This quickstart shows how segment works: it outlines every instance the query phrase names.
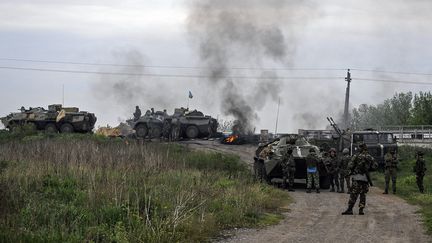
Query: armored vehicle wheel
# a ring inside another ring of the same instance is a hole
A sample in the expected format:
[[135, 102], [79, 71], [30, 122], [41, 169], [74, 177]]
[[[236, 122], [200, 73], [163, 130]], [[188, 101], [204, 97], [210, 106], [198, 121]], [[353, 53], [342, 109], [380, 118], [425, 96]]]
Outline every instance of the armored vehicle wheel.
[[135, 127], [136, 135], [136, 136], [140, 138], [144, 138], [146, 137], [148, 133], [148, 129], [146, 125], [144, 124], [140, 124]]
[[61, 133], [70, 133], [74, 132], [74, 129], [72, 125], [68, 123], [65, 123], [61, 125], [60, 129]]
[[55, 124], [51, 123], [48, 123], [45, 127], [45, 131], [48, 133], [57, 133], [58, 131], [58, 130]]
[[192, 125], [192, 126], [187, 127], [186, 132], [186, 136], [191, 139], [193, 139], [197, 137], [198, 137], [199, 133], [199, 131], [197, 127]]
[[160, 138], [161, 136], [161, 128], [157, 127], [153, 127], [151, 130], [151, 134], [152, 138]]

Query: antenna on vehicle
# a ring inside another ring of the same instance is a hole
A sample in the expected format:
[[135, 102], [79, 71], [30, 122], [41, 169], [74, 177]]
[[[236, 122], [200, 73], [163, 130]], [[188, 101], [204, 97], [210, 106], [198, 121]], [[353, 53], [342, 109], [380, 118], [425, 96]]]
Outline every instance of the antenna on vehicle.
[[64, 107], [64, 84], [62, 84], [62, 107]]

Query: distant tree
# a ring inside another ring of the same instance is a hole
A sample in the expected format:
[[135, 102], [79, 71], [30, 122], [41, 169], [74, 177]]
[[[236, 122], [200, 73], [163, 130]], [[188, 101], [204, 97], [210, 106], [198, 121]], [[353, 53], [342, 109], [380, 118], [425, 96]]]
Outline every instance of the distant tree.
[[361, 104], [358, 108], [354, 108], [352, 111], [351, 127], [354, 129], [375, 128], [375, 127], [393, 125], [405, 125], [409, 124], [411, 120], [412, 98], [413, 97], [411, 92], [406, 93], [396, 93], [392, 98], [384, 100], [384, 102], [375, 106], [373, 105]]
[[412, 111], [411, 124], [416, 125], [431, 125], [432, 123], [432, 96], [431, 92], [419, 92], [421, 93], [414, 95], [413, 106]]

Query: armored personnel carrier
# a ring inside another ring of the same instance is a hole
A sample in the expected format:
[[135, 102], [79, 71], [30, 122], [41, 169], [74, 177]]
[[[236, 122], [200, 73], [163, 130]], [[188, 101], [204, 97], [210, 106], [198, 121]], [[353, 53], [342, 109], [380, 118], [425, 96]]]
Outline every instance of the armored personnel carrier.
[[216, 119], [215, 119], [210, 116], [205, 115], [201, 112], [196, 110], [190, 111], [184, 108], [176, 108], [173, 115], [165, 119], [164, 126], [164, 136], [176, 140], [180, 138], [187, 138], [191, 139], [200, 138], [210, 137], [214, 136], [217, 132], [218, 123]]
[[[265, 181], [272, 184], [277, 184], [282, 183], [283, 178], [282, 165], [281, 167], [282, 158], [288, 148], [292, 148], [296, 167], [295, 179], [306, 179], [307, 176], [306, 157], [312, 147], [320, 157], [321, 155], [317, 146], [311, 144], [303, 137], [294, 134], [290, 134], [276, 139], [273, 141], [265, 144], [261, 144], [256, 151], [254, 159], [254, 170], [256, 178], [261, 181]], [[320, 187], [323, 189], [329, 189], [329, 182], [326, 169], [323, 164], [318, 167], [320, 174]]]
[[5, 117], [0, 118], [1, 121], [7, 129], [12, 130], [24, 125], [30, 125], [39, 130], [44, 130], [47, 132], [55, 133], [60, 132], [64, 133], [81, 132], [81, 133], [92, 132], [95, 123], [97, 119], [95, 114], [84, 111], [79, 111], [79, 109], [75, 107], [61, 107], [63, 106], [58, 104], [48, 105], [48, 110], [41, 107], [25, 109], [24, 107], [20, 108], [20, 112], [12, 113]]
[[152, 112], [148, 111], [138, 119], [131, 119], [126, 121], [135, 131], [136, 136], [139, 138], [144, 138], [148, 137], [153, 138], [157, 138], [161, 137], [164, 123], [165, 120], [168, 116], [165, 111], [160, 111]]

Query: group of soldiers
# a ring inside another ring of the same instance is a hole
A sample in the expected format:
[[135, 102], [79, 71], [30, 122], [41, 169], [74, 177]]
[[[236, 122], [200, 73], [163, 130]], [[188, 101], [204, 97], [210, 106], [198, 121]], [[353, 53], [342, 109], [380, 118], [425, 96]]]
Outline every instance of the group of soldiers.
[[[366, 203], [366, 194], [369, 190], [369, 186], [373, 185], [368, 171], [372, 168], [376, 169], [378, 166], [374, 159], [369, 153], [366, 144], [359, 144], [360, 152], [352, 156], [346, 147], [342, 152], [342, 156], [338, 157], [336, 149], [332, 148], [328, 153], [321, 151], [323, 156], [318, 156], [314, 148], [311, 148], [306, 158], [307, 176], [307, 193], [311, 193], [312, 186], [314, 186], [317, 193], [320, 193], [320, 173], [327, 173], [331, 187], [330, 192], [334, 192], [345, 193], [345, 182], [350, 196], [347, 210], [342, 213], [344, 215], [352, 215], [354, 206], [359, 196], [359, 214], [363, 216]], [[396, 194], [396, 183], [398, 164], [399, 160], [395, 150], [391, 148], [386, 154], [384, 159], [385, 163], [385, 187], [384, 194], [388, 194], [390, 178], [392, 182], [392, 191]], [[282, 160], [283, 178], [283, 186], [290, 191], [294, 191], [294, 177], [296, 169], [295, 162], [292, 153], [292, 148], [288, 148]], [[416, 175], [416, 181], [420, 192], [424, 194], [423, 178], [426, 171], [425, 161], [423, 157], [423, 153], [420, 150], [416, 155], [417, 159], [413, 171]]]

